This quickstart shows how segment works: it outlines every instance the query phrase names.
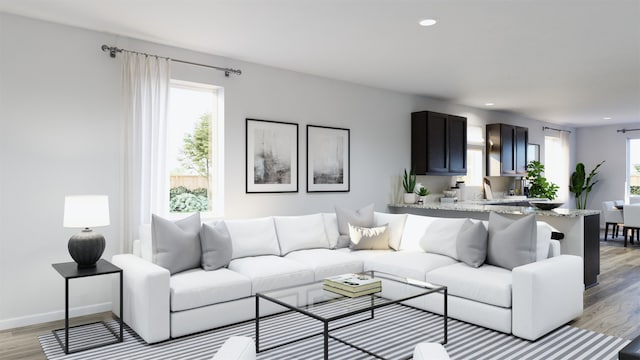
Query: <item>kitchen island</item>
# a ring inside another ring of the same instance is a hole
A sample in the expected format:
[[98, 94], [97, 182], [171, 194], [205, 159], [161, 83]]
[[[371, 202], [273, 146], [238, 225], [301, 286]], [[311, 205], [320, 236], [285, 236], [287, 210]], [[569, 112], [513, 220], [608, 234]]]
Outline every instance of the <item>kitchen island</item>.
[[600, 212], [596, 210], [582, 210], [558, 208], [551, 210], [542, 210], [527, 206], [516, 206], [507, 203], [513, 203], [521, 205], [522, 201], [514, 200], [491, 201], [481, 200], [450, 203], [428, 202], [424, 204], [392, 204], [388, 205], [391, 213], [406, 213], [438, 217], [457, 218], [470, 218], [482, 220], [488, 220], [490, 212], [496, 212], [514, 218], [535, 213], [537, 220], [546, 222], [565, 235], [560, 241], [562, 254], [568, 254], [582, 256], [584, 263], [584, 283], [586, 288], [594, 286], [598, 283], [597, 277], [600, 271], [599, 243], [600, 223], [599, 217]]

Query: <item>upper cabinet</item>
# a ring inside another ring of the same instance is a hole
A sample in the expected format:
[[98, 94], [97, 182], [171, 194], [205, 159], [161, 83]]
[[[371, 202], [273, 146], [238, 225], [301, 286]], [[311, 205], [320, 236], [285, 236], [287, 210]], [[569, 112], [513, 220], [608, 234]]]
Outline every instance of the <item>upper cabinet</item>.
[[528, 128], [504, 124], [488, 124], [486, 127], [486, 151], [487, 157], [486, 170], [487, 176], [522, 176], [526, 175], [526, 167], [528, 135]]
[[467, 119], [463, 117], [427, 111], [421, 111], [412, 113], [411, 165], [417, 175], [466, 175], [467, 153]]

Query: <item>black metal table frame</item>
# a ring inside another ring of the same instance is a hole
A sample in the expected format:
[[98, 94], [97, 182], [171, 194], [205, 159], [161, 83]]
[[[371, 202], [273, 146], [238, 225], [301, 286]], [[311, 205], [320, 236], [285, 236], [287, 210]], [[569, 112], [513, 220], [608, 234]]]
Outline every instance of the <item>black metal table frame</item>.
[[[445, 286], [436, 286], [423, 293], [384, 303], [375, 305], [373, 300], [377, 297], [381, 297], [371, 293], [371, 306], [329, 318], [324, 318], [287, 303], [260, 293], [256, 293], [255, 297], [256, 301], [255, 334], [256, 332], [256, 352], [258, 353], [267, 351], [302, 341], [319, 335], [323, 335], [324, 345], [324, 359], [329, 360], [329, 351], [328, 340], [330, 338], [376, 358], [385, 360], [385, 358], [377, 354], [344, 340], [330, 334], [330, 332], [373, 319], [375, 315], [373, 310], [383, 307], [404, 302], [416, 298], [432, 294], [438, 292], [442, 292], [444, 296], [443, 305], [443, 315], [444, 339], [440, 343], [444, 345], [448, 342], [448, 288]], [[260, 317], [259, 306], [260, 298], [264, 299], [317, 320], [323, 322], [323, 331], [275, 345], [264, 349], [260, 349], [259, 341], [260, 337], [259, 332]], [[338, 320], [360, 314], [366, 312], [370, 312], [370, 317], [329, 329], [329, 323]], [[429, 311], [405, 304], [400, 304], [425, 312]], [[405, 285], [419, 287], [419, 285], [408, 283], [404, 283]], [[400, 282], [383, 276], [379, 278]], [[412, 358], [411, 354], [401, 360], [407, 360]], [[291, 287], [293, 288], [313, 284], [313, 283]], [[373, 271], [367, 271], [371, 274], [381, 272]], [[285, 290], [285, 288], [276, 290]]]
[[[71, 354], [104, 346], [113, 344], [123, 342], [123, 275], [122, 269], [117, 268], [120, 270], [114, 270], [105, 272], [69, 277], [62, 274], [65, 279], [65, 324], [64, 328], [56, 329], [52, 331], [54, 336], [61, 347], [66, 354]], [[120, 328], [118, 334], [103, 321], [92, 322], [69, 327], [69, 281], [72, 279], [93, 276], [105, 275], [119, 273], [119, 287], [120, 309], [119, 324]], [[76, 349], [69, 351], [69, 329], [91, 325], [100, 323], [113, 334], [116, 340], [92, 345]], [[58, 332], [64, 329], [65, 339], [64, 344], [57, 333]], [[116, 266], [105, 260], [102, 259], [98, 261], [103, 261], [114, 267]]]

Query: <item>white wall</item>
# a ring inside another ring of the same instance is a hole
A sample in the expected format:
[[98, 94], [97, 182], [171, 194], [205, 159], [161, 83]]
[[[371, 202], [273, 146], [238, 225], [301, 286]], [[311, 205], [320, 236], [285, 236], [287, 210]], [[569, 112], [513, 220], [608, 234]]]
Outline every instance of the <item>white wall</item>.
[[598, 177], [599, 181], [594, 187], [588, 198], [588, 208], [600, 210], [602, 201], [624, 199], [625, 195], [626, 167], [626, 144], [628, 138], [640, 138], [640, 132], [619, 133], [615, 130], [626, 128], [640, 128], [640, 122], [629, 124], [579, 128], [577, 132], [577, 162], [584, 162], [586, 173], [590, 172], [603, 159], [605, 163], [600, 167]]
[[[120, 79], [120, 58], [113, 60], [99, 49], [103, 43], [187, 60], [242, 69], [243, 75], [226, 78], [221, 72], [175, 63], [172, 71], [176, 79], [208, 83], [225, 87], [225, 217], [238, 217], [301, 214], [333, 210], [334, 205], [357, 207], [373, 202], [383, 212], [391, 197], [391, 183], [410, 162], [410, 112], [420, 110], [442, 111], [467, 116], [470, 124], [504, 122], [529, 126], [531, 142], [543, 144], [541, 130], [544, 123], [509, 114], [469, 108], [438, 100], [392, 92], [184, 50], [0, 13], [0, 205], [0, 329], [63, 318], [64, 281], [51, 267], [51, 263], [71, 261], [66, 248], [67, 240], [76, 230], [62, 228], [63, 197], [70, 194], [97, 193], [110, 195], [112, 225], [99, 229], [107, 238], [106, 259], [121, 251], [123, 130]], [[299, 123], [299, 192], [292, 194], [245, 194], [245, 121], [246, 117]], [[351, 192], [306, 194], [306, 124], [342, 127], [351, 129]], [[110, 309], [111, 279], [105, 277], [72, 281], [71, 304], [74, 315]]]

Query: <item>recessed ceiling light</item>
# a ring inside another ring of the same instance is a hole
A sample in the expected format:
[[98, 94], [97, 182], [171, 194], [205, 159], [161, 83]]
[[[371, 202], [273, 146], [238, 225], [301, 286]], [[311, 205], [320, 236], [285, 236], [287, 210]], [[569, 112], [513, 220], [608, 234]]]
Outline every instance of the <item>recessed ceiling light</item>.
[[484, 106], [493, 106], [496, 104], [492, 102], [488, 102], [484, 104], [486, 105]]
[[603, 117], [604, 120], [610, 120], [613, 118], [611, 117]]
[[424, 19], [420, 21], [419, 20], [419, 25], [426, 27], [435, 25], [437, 22], [437, 20], [433, 19]]

